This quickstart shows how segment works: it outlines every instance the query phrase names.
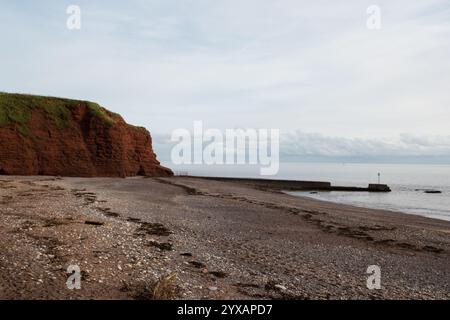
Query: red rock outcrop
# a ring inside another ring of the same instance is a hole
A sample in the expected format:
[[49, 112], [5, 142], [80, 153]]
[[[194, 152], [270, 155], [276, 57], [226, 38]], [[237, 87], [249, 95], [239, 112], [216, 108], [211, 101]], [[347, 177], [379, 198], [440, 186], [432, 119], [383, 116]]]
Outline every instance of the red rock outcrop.
[[107, 117], [100, 117], [93, 111], [88, 102], [80, 102], [68, 107], [68, 116], [64, 128], [59, 127], [47, 110], [34, 107], [29, 107], [32, 111], [31, 116], [26, 122], [26, 133], [13, 121], [0, 128], [0, 174], [17, 175], [51, 175], [92, 177], [96, 176], [113, 177], [122, 177], [139, 175], [152, 176], [169, 176], [173, 174], [171, 170], [160, 165], [152, 148], [152, 141], [149, 133], [146, 129], [129, 125], [121, 117], [102, 108], [102, 113]]

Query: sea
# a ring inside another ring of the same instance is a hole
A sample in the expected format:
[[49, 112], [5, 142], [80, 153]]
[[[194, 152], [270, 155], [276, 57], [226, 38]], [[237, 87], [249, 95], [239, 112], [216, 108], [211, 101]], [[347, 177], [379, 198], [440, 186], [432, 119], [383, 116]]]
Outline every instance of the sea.
[[[333, 185], [366, 187], [370, 183], [378, 183], [378, 177], [381, 183], [388, 184], [393, 192], [387, 193], [353, 192], [340, 192], [336, 191], [315, 193], [307, 192], [289, 192], [290, 194], [309, 197], [321, 200], [363, 207], [396, 211], [450, 221], [450, 165], [418, 164], [386, 164], [364, 163], [281, 163], [278, 174], [274, 176], [260, 176], [260, 167], [251, 165], [174, 165], [170, 163], [162, 163], [173, 169], [176, 174], [185, 175], [202, 176], [281, 179], [292, 180], [327, 181]], [[425, 193], [425, 190], [436, 190], [442, 192], [437, 194]]]

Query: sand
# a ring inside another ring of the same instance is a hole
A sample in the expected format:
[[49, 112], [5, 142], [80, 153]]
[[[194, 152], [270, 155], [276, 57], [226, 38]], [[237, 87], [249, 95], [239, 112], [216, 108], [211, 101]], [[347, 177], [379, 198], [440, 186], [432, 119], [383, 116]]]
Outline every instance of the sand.
[[[416, 299], [450, 299], [450, 223], [408, 214], [360, 208], [287, 195], [277, 190], [271, 190], [231, 181], [218, 181], [188, 177], [158, 178], [66, 178], [44, 177], [0, 177], [0, 299]], [[66, 287], [68, 265], [79, 265], [82, 275], [80, 290], [71, 290]], [[381, 267], [381, 289], [367, 289], [367, 269], [371, 264]]]

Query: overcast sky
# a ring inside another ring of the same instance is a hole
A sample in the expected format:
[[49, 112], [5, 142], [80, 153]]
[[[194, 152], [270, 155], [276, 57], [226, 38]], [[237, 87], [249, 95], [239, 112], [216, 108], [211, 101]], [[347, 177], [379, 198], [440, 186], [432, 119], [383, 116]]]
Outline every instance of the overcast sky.
[[[260, 0], [48, 1], [0, 1], [0, 35], [2, 42], [0, 53], [0, 91], [42, 94], [92, 100], [122, 115], [130, 123], [146, 126], [155, 135], [169, 133], [174, 129], [182, 127], [190, 129], [194, 120], [203, 120], [205, 128], [277, 128], [289, 133], [285, 139], [305, 142], [298, 147], [326, 140], [327, 150], [347, 152], [341, 141], [350, 141], [353, 146], [373, 150], [372, 145], [387, 142], [392, 151], [408, 142], [415, 153], [450, 153], [450, 4], [448, 0], [342, 1]], [[71, 3], [81, 7], [81, 30], [68, 30], [66, 9]], [[374, 4], [381, 8], [381, 30], [369, 30], [366, 25], [368, 6]], [[427, 141], [427, 150], [415, 148], [417, 141]]]

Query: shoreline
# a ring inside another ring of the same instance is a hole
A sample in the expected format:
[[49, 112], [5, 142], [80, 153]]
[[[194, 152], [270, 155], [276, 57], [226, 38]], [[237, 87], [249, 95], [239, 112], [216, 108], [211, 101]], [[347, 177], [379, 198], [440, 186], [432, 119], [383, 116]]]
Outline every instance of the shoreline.
[[[7, 299], [248, 299], [449, 299], [450, 285], [450, 251], [450, 222], [405, 213], [363, 208], [290, 195], [238, 182], [210, 180], [198, 177], [144, 178], [90, 178], [16, 177], [1, 176], [0, 181], [0, 248], [4, 254], [0, 262], [0, 298]], [[68, 264], [79, 264], [85, 275], [81, 290], [72, 291], [65, 288], [66, 270]], [[382, 272], [382, 290], [369, 290], [366, 286], [368, 265], [380, 265]], [[166, 283], [167, 292], [154, 292], [157, 283]]]
[[190, 178], [198, 178], [217, 181], [228, 182], [232, 182], [245, 184], [259, 187], [259, 188], [267, 190], [278, 190], [301, 191], [333, 191], [356, 192], [390, 192], [391, 190], [387, 184], [380, 184], [368, 183], [368, 187], [364, 188], [364, 187], [332, 185], [332, 183], [327, 181], [307, 181], [297, 180], [275, 179], [250, 178], [228, 177], [198, 176], [180, 175], [177, 177]]
[[403, 214], [408, 216], [412, 216], [440, 221], [443, 222], [450, 222], [450, 217], [446, 218], [439, 218], [438, 215], [428, 215], [422, 214], [415, 212], [407, 212], [400, 209], [402, 208], [395, 209], [391, 209], [360, 204], [350, 203], [352, 202], [337, 201], [326, 199], [321, 199], [313, 195], [309, 195], [303, 194], [298, 195], [287, 192], [286, 194], [296, 197], [300, 197], [322, 202], [331, 203], [338, 205], [347, 206], [351, 206], [355, 208], [374, 210], [377, 210], [394, 214]]
[[[238, 177], [203, 176], [185, 175], [178, 175], [177, 177], [197, 179], [203, 179], [216, 181], [240, 183], [255, 187], [262, 190], [268, 191], [281, 192], [297, 197], [305, 197], [319, 201], [330, 202], [339, 205], [347, 205], [359, 208], [378, 210], [417, 216], [449, 222], [450, 217], [441, 214], [423, 214], [411, 211], [402, 210], [402, 207], [394, 208], [384, 208], [381, 206], [371, 206], [370, 203], [357, 203], [341, 201], [337, 201], [332, 199], [321, 199], [316, 196], [304, 194], [298, 195], [294, 192], [307, 192], [321, 194], [328, 192], [359, 193], [386, 193], [395, 192], [395, 189], [391, 190], [390, 186], [383, 184], [374, 184], [368, 183], [368, 188], [361, 187], [334, 185], [330, 182], [324, 181], [311, 181], [297, 180], [275, 179], [250, 178]], [[372, 185], [372, 191], [370, 188]]]

